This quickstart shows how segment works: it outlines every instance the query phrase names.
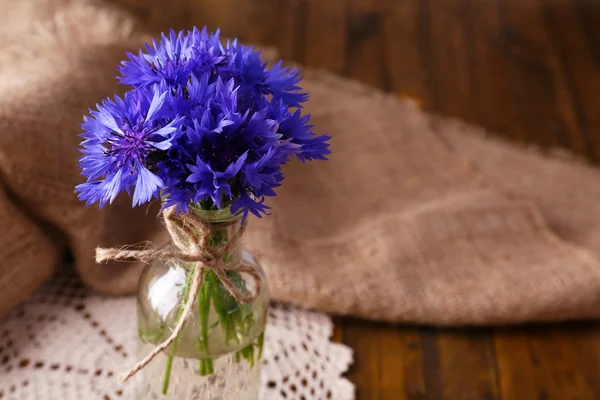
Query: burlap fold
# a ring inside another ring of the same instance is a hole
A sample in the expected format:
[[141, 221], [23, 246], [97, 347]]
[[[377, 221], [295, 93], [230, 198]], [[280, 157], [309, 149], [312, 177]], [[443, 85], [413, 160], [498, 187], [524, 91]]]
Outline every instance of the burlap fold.
[[115, 82], [115, 69], [126, 49], [137, 49], [147, 38], [134, 32], [134, 21], [115, 10], [86, 1], [12, 0], [0, 3], [0, 47], [0, 281], [0, 316], [24, 299], [50, 275], [59, 264], [67, 246], [73, 252], [76, 268], [85, 282], [102, 292], [114, 294], [131, 293], [142, 265], [114, 263], [103, 266], [96, 265], [93, 259], [94, 245], [113, 246], [145, 240], [164, 241], [165, 234], [156, 218], [158, 207], [131, 209], [129, 198], [120, 198], [116, 204], [101, 211], [96, 207], [86, 207], [73, 193], [75, 184], [82, 181], [77, 168], [79, 137], [82, 115], [99, 100], [122, 90]]
[[[303, 165], [295, 162], [286, 167], [286, 181], [272, 200], [273, 216], [251, 221], [245, 241], [265, 266], [274, 298], [329, 312], [372, 319], [437, 324], [487, 324], [596, 317], [600, 314], [600, 270], [596, 253], [600, 235], [600, 212], [594, 211], [600, 180], [598, 171], [580, 163], [516, 150], [466, 132], [478, 130], [461, 123], [425, 114], [415, 106], [327, 73], [304, 69], [304, 87], [312, 96], [305, 109], [312, 114], [317, 131], [332, 134], [332, 160]], [[0, 315], [22, 300], [52, 274], [67, 247], [75, 255], [75, 266], [85, 283], [104, 293], [123, 294], [134, 291], [140, 264], [95, 265], [92, 250], [97, 246], [116, 246], [148, 240], [161, 244], [166, 237], [156, 217], [157, 205], [131, 210], [126, 197], [101, 211], [77, 201], [72, 187], [82, 179], [77, 168], [79, 123], [86, 110], [102, 98], [119, 90], [114, 79], [116, 66], [126, 50], [139, 47], [145, 39], [128, 16], [94, 3], [42, 0], [7, 1], [0, 8], [0, 83]], [[26, 14], [28, 23], [14, 24], [14, 18], [24, 19]]]
[[[528, 194], [521, 198], [518, 186], [511, 191], [478, 169], [479, 165], [457, 156], [443, 137], [456, 126], [455, 138], [469, 127], [422, 113], [415, 107], [379, 92], [326, 73], [306, 71], [304, 87], [312, 94], [306, 109], [313, 115], [315, 125], [333, 135], [331, 161], [302, 166], [292, 165], [286, 171], [288, 180], [272, 201], [274, 208], [272, 216], [252, 225], [248, 243], [266, 266], [275, 297], [314, 308], [372, 319], [449, 325], [464, 324], [491, 324], [593, 317], [599, 315], [600, 269], [594, 254], [563, 241], [550, 231], [533, 200], [544, 197], [541, 183], [536, 197]], [[596, 170], [559, 160], [544, 160], [538, 155], [538, 168], [528, 168], [529, 184], [536, 185], [537, 174], [550, 176], [564, 170], [587, 168], [590, 180], [598, 174]], [[507, 167], [501, 158], [489, 159], [481, 145], [467, 153], [501, 175]], [[563, 210], [559, 212], [563, 227], [580, 223]], [[565, 196], [569, 196], [569, 184], [578, 185], [578, 193], [585, 192], [585, 185], [576, 179], [564, 183]], [[545, 185], [546, 196], [553, 196], [556, 186]], [[596, 218], [586, 222], [588, 232], [600, 221]], [[579, 204], [563, 202], [563, 206], [578, 208]], [[548, 205], [543, 211], [553, 213], [554, 205]], [[516, 175], [520, 169], [516, 167], [509, 170]], [[455, 139], [456, 149], [464, 147]], [[553, 164], [550, 171], [544, 162]]]

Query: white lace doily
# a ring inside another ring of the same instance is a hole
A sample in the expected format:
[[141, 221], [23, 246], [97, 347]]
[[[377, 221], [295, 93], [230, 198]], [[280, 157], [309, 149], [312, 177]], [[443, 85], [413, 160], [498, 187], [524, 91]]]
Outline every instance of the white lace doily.
[[[119, 384], [115, 376], [135, 364], [135, 300], [131, 298], [108, 298], [90, 294], [75, 277], [68, 274], [60, 274], [6, 318], [0, 320], [0, 400], [115, 400], [132, 398], [134, 390], [131, 384]], [[329, 342], [333, 327], [331, 319], [324, 314], [309, 312], [275, 303], [270, 309], [265, 338], [262, 378], [261, 399], [319, 399], [354, 400], [354, 386], [342, 376], [352, 362], [352, 351], [347, 346]]]

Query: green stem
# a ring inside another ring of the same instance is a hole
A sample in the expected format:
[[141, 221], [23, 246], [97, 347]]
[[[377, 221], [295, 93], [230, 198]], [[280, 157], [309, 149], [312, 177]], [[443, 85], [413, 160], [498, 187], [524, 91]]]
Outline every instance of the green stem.
[[[217, 280], [212, 271], [206, 270], [204, 273], [204, 279], [200, 294], [198, 301], [200, 324], [200, 346], [208, 357], [209, 351], [208, 337], [209, 333], [208, 319], [210, 311], [211, 297], [212, 297], [214, 284], [213, 280]], [[213, 369], [212, 363], [212, 359], [201, 359], [199, 373], [202, 376], [209, 375]]]
[[243, 351], [243, 355], [244, 357], [251, 367], [254, 367], [254, 344], [249, 344], [247, 347], [242, 350]]
[[[211, 296], [214, 302], [215, 308], [220, 316], [220, 322], [224, 327], [228, 327], [228, 317], [219, 311], [220, 305], [218, 300], [221, 296], [220, 292], [219, 281], [213, 271], [207, 270], [204, 277], [204, 282], [201, 291], [201, 297], [198, 302], [200, 322], [200, 346], [208, 357], [209, 351], [208, 333], [209, 335], [208, 320], [210, 310]], [[228, 238], [227, 231], [221, 230], [216, 230], [211, 232], [209, 239], [209, 246], [212, 248], [218, 248], [227, 243]], [[202, 377], [214, 373], [213, 360], [209, 358], [200, 360], [199, 373]], [[223, 261], [228, 261], [229, 254], [224, 254]]]
[[205, 365], [206, 375], [210, 375], [214, 373], [213, 359], [205, 359]]
[[200, 359], [199, 366], [199, 375], [201, 376], [205, 376], [206, 374], [206, 366], [204, 362], [204, 359]]
[[258, 355], [258, 359], [259, 361], [262, 357], [263, 348], [264, 342], [264, 330], [259, 336], [257, 339]]
[[163, 395], [166, 395], [168, 392], [168, 390], [170, 378], [172, 368], [173, 360], [173, 356], [169, 355], [167, 359], [165, 374], [163, 382], [163, 386], [162, 391]]
[[[176, 351], [178, 340], [178, 336], [173, 341], [171, 354], [167, 356], [167, 361], [164, 379], [163, 382], [163, 394], [166, 395], [168, 391], [169, 384], [173, 361], [174, 355]], [[185, 305], [185, 301], [187, 300], [192, 281], [193, 271], [190, 271], [187, 278], [185, 286], [183, 290], [182, 297], [183, 300], [179, 308], [177, 322], [181, 319]]]

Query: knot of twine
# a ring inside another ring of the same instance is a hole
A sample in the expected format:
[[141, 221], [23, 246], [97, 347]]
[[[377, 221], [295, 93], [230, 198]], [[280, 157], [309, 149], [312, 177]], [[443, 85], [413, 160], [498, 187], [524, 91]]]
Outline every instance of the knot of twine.
[[[134, 260], [146, 263], [158, 258], [179, 260], [184, 262], [197, 263], [192, 276], [192, 283], [181, 317], [169, 338], [160, 344], [147, 356], [128, 371], [119, 376], [120, 382], [125, 382], [148, 364], [161, 352], [174, 342], [183, 329], [187, 319], [191, 315], [193, 304], [198, 295], [203, 280], [204, 270], [212, 270], [231, 295], [240, 303], [250, 303], [254, 301], [260, 292], [260, 277], [253, 267], [240, 261], [228, 263], [221, 259], [236, 245], [245, 228], [245, 222], [241, 227], [223, 246], [216, 248], [210, 248], [209, 243], [210, 234], [213, 230], [226, 228], [236, 222], [229, 222], [218, 224], [205, 224], [197, 218], [181, 217], [176, 214], [174, 206], [163, 210], [163, 217], [165, 225], [172, 239], [175, 249], [166, 248], [157, 250], [151, 249], [135, 249], [130, 247], [116, 248], [96, 248], [96, 262], [100, 263], [112, 260]], [[234, 285], [228, 277], [225, 271], [237, 271], [250, 275], [255, 282], [254, 290], [250, 292], [242, 291]]]

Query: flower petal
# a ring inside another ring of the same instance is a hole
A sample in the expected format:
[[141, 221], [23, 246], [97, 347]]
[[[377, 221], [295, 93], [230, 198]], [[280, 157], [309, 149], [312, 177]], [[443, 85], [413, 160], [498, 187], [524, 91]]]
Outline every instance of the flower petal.
[[159, 111], [162, 107], [165, 101], [165, 98], [167, 94], [167, 92], [160, 93], [156, 87], [154, 87], [154, 94], [147, 113], [146, 120], [147, 121], [148, 121], [154, 118], [154, 114]]
[[142, 166], [139, 166], [137, 179], [133, 196], [133, 207], [142, 204], [152, 199], [158, 193], [158, 189], [164, 187], [164, 183], [159, 177], [155, 175], [146, 168]]

